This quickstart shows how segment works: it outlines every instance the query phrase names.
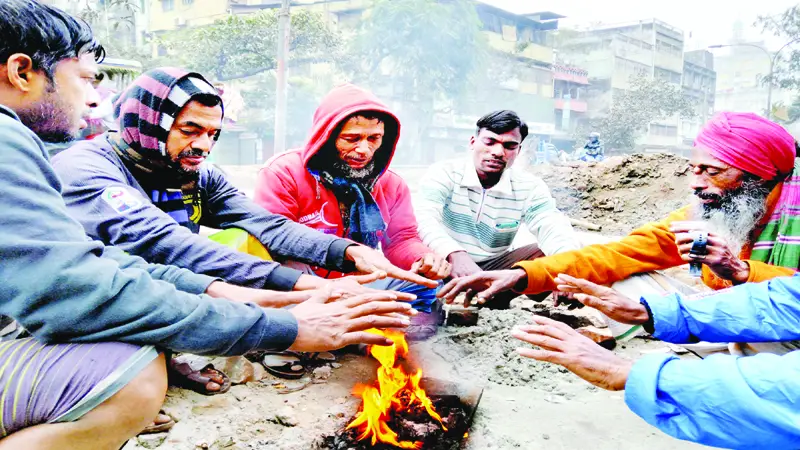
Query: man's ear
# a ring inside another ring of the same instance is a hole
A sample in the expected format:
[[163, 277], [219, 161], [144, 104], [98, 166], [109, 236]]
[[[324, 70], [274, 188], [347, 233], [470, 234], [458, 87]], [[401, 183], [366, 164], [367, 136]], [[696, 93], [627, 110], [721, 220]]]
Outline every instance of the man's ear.
[[475, 136], [471, 136], [469, 141], [469, 145], [470, 149], [472, 149], [475, 143]]
[[1, 75], [15, 88], [26, 93], [32, 90], [34, 84], [38, 81], [37, 78], [43, 75], [34, 69], [32, 60], [27, 54], [17, 53], [11, 55], [6, 62], [4, 67], [5, 71]]

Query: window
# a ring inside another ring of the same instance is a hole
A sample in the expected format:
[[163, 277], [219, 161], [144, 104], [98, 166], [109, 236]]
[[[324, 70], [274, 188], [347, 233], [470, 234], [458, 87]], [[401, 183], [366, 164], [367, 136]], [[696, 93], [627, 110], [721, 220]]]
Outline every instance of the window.
[[680, 84], [681, 82], [681, 74], [677, 72], [672, 71], [658, 67], [655, 67], [655, 76], [661, 79], [663, 79], [671, 83]]
[[162, 7], [162, 11], [166, 12], [174, 10], [174, 0], [161, 0]]
[[679, 134], [676, 126], [669, 126], [665, 125], [651, 124], [649, 134], [655, 136], [660, 136], [675, 137]]
[[183, 5], [192, 5], [194, 2], [194, 0], [182, 0]]

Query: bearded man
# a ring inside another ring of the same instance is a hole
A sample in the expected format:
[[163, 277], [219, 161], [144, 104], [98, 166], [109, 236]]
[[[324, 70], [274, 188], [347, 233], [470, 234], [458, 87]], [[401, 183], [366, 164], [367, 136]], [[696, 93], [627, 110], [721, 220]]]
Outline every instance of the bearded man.
[[[397, 117], [373, 95], [353, 85], [344, 85], [334, 89], [325, 97], [315, 113], [310, 139], [304, 148], [290, 151], [274, 157], [260, 170], [255, 192], [255, 201], [265, 208], [299, 223], [331, 235], [348, 238], [372, 248], [379, 249], [392, 264], [434, 280], [441, 280], [449, 275], [451, 268], [447, 261], [424, 244], [419, 237], [409, 187], [400, 176], [389, 169], [400, 134], [400, 123]], [[414, 306], [424, 312], [430, 311], [435, 300], [435, 290], [388, 277], [372, 287], [416, 294], [418, 299]], [[424, 338], [435, 332], [436, 316], [421, 314], [409, 332], [411, 338]], [[305, 270], [327, 278], [338, 278], [342, 273], [321, 268], [304, 266]]]
[[[698, 134], [690, 162], [690, 187], [696, 197], [694, 204], [672, 213], [664, 220], [644, 225], [619, 241], [603, 245], [596, 245], [520, 263], [511, 270], [480, 273], [452, 281], [439, 292], [449, 301], [463, 291], [478, 292], [479, 302], [484, 302], [497, 293], [511, 289], [526, 295], [556, 289], [556, 276], [564, 274], [605, 285], [618, 282], [634, 275], [678, 266], [691, 262], [703, 264], [702, 279], [711, 289], [720, 289], [747, 282], [757, 282], [794, 274], [800, 265], [800, 222], [795, 214], [800, 204], [795, 140], [783, 127], [754, 114], [724, 112], [715, 116]], [[694, 238], [699, 231], [708, 231], [707, 255], [691, 253]]]
[[82, 118], [99, 99], [92, 85], [105, 52], [89, 26], [56, 9], [31, 0], [3, 0], [0, 4], [0, 236], [0, 314], [16, 319], [33, 337], [6, 334], [8, 321], [3, 320], [0, 382], [4, 388], [0, 400], [0, 449], [40, 449], [117, 450], [155, 418], [163, 402], [167, 383], [165, 359], [156, 349], [236, 356], [254, 350], [324, 351], [356, 343], [391, 345], [390, 340], [362, 330], [374, 327], [404, 327], [408, 322], [394, 314], [411, 312], [408, 304], [388, 301], [398, 294], [374, 294], [333, 302], [338, 296], [330, 290], [290, 310], [270, 309], [230, 296], [220, 296], [221, 290], [236, 292], [214, 278], [171, 267], [154, 265], [88, 238], [80, 225], [68, 215], [61, 193], [62, 183], [51, 168], [43, 140], [60, 142], [73, 138], [87, 124]]
[[[63, 184], [62, 194], [71, 215], [81, 223], [89, 236], [156, 264], [172, 265], [248, 288], [299, 291], [288, 298], [288, 303], [305, 301], [318, 289], [330, 282], [215, 242], [199, 235], [200, 226], [226, 230], [239, 229], [254, 237], [252, 246], [266, 247], [272, 257], [312, 262], [334, 270], [376, 273], [374, 277], [352, 277], [336, 281], [336, 288], [352, 293], [367, 293], [357, 281], [374, 280], [388, 273], [400, 278], [427, 283], [431, 281], [392, 266], [380, 253], [352, 241], [316, 232], [263, 209], [241, 194], [218, 169], [203, 163], [212, 149], [222, 129], [223, 105], [217, 89], [200, 75], [175, 68], [158, 68], [142, 74], [115, 101], [115, 115], [119, 121], [119, 130], [89, 141], [82, 141], [55, 156], [52, 163]], [[207, 366], [207, 362], [178, 358], [170, 361], [174, 379], [181, 385], [205, 394], [221, 393], [226, 377]]]

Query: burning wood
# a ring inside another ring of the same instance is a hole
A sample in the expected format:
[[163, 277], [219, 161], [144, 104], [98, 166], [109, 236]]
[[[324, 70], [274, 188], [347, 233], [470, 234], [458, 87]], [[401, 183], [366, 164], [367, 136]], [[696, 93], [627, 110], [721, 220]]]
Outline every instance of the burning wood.
[[373, 385], [357, 385], [354, 393], [362, 398], [361, 408], [349, 425], [337, 435], [326, 436], [320, 444], [319, 448], [335, 450], [387, 450], [398, 449], [453, 450], [461, 447], [483, 391], [479, 386], [422, 378], [422, 370], [406, 371], [399, 361], [407, 355], [409, 350], [402, 332], [370, 330], [393, 339], [394, 345], [389, 347], [370, 347], [369, 353], [382, 364], [377, 371], [377, 380]]
[[363, 402], [361, 410], [355, 419], [348, 425], [347, 429], [356, 429], [360, 431], [359, 440], [370, 440], [373, 446], [379, 442], [386, 443], [402, 449], [422, 449], [422, 441], [406, 441], [398, 440], [398, 434], [390, 428], [389, 424], [394, 412], [424, 410], [430, 418], [436, 421], [443, 431], [447, 431], [447, 427], [442, 422], [442, 417], [434, 410], [433, 403], [419, 383], [422, 377], [422, 369], [417, 369], [416, 373], [410, 374], [398, 363], [398, 359], [403, 358], [408, 354], [408, 345], [402, 332], [391, 330], [371, 330], [371, 332], [386, 336], [395, 343], [391, 346], [370, 346], [369, 353], [382, 364], [378, 369], [377, 378], [377, 386], [357, 385], [354, 392], [361, 397]]

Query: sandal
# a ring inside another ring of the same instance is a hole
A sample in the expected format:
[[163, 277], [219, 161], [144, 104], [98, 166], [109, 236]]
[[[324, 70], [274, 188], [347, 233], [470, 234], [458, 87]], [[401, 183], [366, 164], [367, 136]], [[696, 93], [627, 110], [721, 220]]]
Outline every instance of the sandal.
[[267, 372], [277, 377], [287, 379], [301, 379], [306, 373], [306, 367], [303, 363], [303, 357], [300, 353], [291, 351], [284, 351], [282, 352], [266, 352], [261, 362]]
[[[228, 392], [231, 386], [231, 380], [226, 374], [218, 370], [210, 363], [203, 366], [199, 369], [194, 369], [190, 361], [184, 362], [178, 361], [177, 358], [173, 358], [168, 365], [169, 372], [168, 376], [170, 385], [176, 387], [191, 390], [200, 394], [209, 396], [222, 394]], [[211, 371], [215, 372], [224, 380], [218, 391], [212, 391], [207, 389], [207, 384], [214, 381], [202, 373]]]
[[273, 351], [264, 352], [261, 362], [267, 372], [277, 377], [287, 379], [300, 379], [312, 368], [322, 366], [336, 361], [336, 356], [330, 352], [301, 353], [290, 351], [277, 352]]
[[156, 424], [155, 421], [150, 425], [140, 432], [139, 435], [148, 434], [153, 434], [165, 432], [169, 430], [174, 427], [176, 423], [174, 419], [165, 413], [164, 410], [160, 410], [158, 415], [163, 415], [169, 417], [169, 421], [160, 424]]

